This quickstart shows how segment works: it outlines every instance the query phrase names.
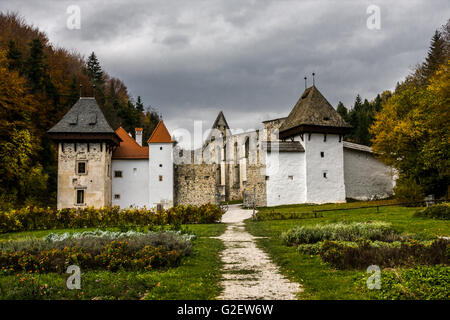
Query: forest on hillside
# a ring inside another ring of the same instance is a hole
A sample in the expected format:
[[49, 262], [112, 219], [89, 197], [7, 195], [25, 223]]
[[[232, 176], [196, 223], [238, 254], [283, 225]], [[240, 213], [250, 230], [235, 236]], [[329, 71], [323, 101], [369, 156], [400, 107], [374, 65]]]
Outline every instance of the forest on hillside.
[[81, 90], [83, 96], [95, 96], [110, 125], [116, 130], [120, 125], [129, 132], [134, 132], [134, 127], [142, 127], [144, 131], [143, 141], [146, 141], [159, 120], [159, 116], [138, 97], [135, 101], [129, 94], [126, 86], [120, 79], [110, 76], [102, 67], [94, 52], [86, 59], [77, 53], [53, 46], [49, 41], [46, 35], [37, 28], [27, 24], [23, 18], [14, 13], [0, 13], [0, 193], [0, 206], [39, 205], [47, 205], [54, 206], [56, 202], [57, 157], [55, 148], [46, 133], [70, 108], [79, 99]]

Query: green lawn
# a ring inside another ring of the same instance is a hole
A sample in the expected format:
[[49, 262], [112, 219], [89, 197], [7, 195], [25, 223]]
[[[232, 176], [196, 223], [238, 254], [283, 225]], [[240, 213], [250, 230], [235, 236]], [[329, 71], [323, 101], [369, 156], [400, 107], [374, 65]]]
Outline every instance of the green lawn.
[[[246, 220], [246, 229], [255, 236], [266, 237], [258, 240], [258, 244], [271, 256], [275, 263], [279, 265], [282, 273], [292, 280], [302, 284], [305, 290], [300, 294], [299, 299], [368, 299], [375, 298], [375, 293], [365, 288], [361, 280], [368, 275], [363, 271], [336, 270], [322, 262], [321, 258], [298, 253], [295, 247], [288, 247], [281, 243], [280, 234], [295, 226], [333, 223], [343, 221], [362, 221], [377, 220], [390, 222], [395, 229], [403, 233], [412, 234], [420, 233], [423, 237], [450, 236], [450, 223], [447, 221], [413, 217], [414, 212], [418, 209], [396, 206], [391, 207], [380, 207], [379, 213], [375, 208], [325, 212], [321, 218], [276, 220], [255, 221]], [[342, 208], [355, 206], [355, 202], [349, 204], [314, 206], [299, 205], [270, 208], [262, 208], [261, 211], [272, 212], [306, 212], [316, 209]], [[360, 206], [368, 203], [356, 203]]]
[[[81, 290], [68, 290], [66, 286], [67, 275], [53, 273], [49, 274], [17, 275], [2, 276], [0, 280], [0, 299], [109, 299], [213, 299], [220, 294], [221, 262], [219, 254], [223, 249], [223, 245], [220, 240], [208, 238], [212, 236], [217, 236], [224, 232], [226, 224], [213, 224], [201, 225], [186, 225], [184, 226], [196, 234], [198, 238], [194, 240], [194, 249], [192, 254], [184, 259], [179, 267], [162, 270], [156, 270], [148, 272], [126, 272], [90, 271], [82, 274]], [[42, 237], [51, 232], [85, 231], [90, 229], [73, 230], [65, 229], [61, 230], [38, 231], [3, 234], [2, 239], [18, 239], [30, 237]]]

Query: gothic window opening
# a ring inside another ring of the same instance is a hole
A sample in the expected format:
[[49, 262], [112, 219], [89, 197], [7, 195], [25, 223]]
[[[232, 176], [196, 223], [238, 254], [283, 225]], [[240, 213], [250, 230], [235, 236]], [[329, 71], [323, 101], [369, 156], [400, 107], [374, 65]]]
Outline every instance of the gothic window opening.
[[249, 157], [249, 138], [247, 137], [245, 141], [245, 158], [248, 159]]

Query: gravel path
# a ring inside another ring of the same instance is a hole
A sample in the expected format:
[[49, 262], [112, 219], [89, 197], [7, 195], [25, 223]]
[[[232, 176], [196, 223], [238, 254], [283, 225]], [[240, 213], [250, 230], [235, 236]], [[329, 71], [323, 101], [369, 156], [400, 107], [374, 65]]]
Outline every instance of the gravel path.
[[255, 237], [249, 234], [245, 229], [243, 221], [251, 216], [253, 210], [247, 210], [241, 209], [239, 205], [230, 205], [229, 209], [222, 219], [222, 222], [229, 224], [226, 230], [220, 237], [216, 237], [224, 242], [225, 248], [221, 255], [224, 266], [222, 285], [224, 290], [218, 299], [229, 299], [244, 300], [249, 299], [262, 300], [266, 299], [283, 300], [291, 300], [296, 299], [295, 294], [303, 290], [301, 286], [286, 279], [279, 272], [278, 268], [269, 258], [267, 254], [256, 246]]

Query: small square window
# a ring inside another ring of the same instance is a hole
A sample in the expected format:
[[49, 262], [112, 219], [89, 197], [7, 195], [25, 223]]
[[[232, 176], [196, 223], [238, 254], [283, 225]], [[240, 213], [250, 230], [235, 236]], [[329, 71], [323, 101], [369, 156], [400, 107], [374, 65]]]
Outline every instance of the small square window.
[[323, 178], [327, 178], [327, 173], [325, 172], [323, 172]]
[[163, 147], [160, 147], [160, 150], [163, 150]]
[[162, 167], [164, 165], [160, 164], [159, 163], [159, 167]]
[[82, 190], [76, 190], [76, 198], [77, 204], [84, 204], [84, 194], [85, 196], [84, 192], [86, 191]]
[[163, 176], [161, 175], [159, 175], [159, 181], [163, 181]]
[[121, 178], [122, 176], [122, 171], [114, 171], [114, 177], [117, 178]]
[[120, 199], [120, 194], [115, 194], [114, 197], [114, 199]]
[[269, 176], [265, 176], [265, 179], [266, 181], [269, 180]]
[[78, 161], [77, 164], [77, 168], [76, 166], [77, 172], [78, 175], [83, 175], [87, 174], [86, 161]]
[[324, 159], [324, 152], [321, 152], [320, 154], [322, 159], [323, 157]]
[[293, 176], [291, 175], [289, 176], [288, 177], [289, 180], [293, 180]]

